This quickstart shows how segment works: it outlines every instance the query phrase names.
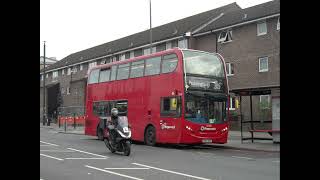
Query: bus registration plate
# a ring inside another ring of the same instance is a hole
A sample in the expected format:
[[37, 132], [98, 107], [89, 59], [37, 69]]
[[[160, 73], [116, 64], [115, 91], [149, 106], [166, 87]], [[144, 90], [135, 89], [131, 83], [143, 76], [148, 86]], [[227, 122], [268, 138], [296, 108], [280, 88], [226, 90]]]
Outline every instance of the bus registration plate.
[[205, 143], [212, 143], [212, 140], [210, 139], [203, 139], [202, 142]]

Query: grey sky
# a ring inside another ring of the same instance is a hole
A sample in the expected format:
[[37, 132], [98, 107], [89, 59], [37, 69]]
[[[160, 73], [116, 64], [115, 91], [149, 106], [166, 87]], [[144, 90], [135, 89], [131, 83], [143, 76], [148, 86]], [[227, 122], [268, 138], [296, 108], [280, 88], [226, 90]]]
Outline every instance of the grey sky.
[[[149, 28], [149, 0], [40, 0], [40, 56], [43, 56], [43, 41], [46, 41], [46, 57], [56, 57], [60, 60], [70, 54], [79, 51], [101, 44], [142, 31]], [[230, 3], [235, 2], [242, 8], [248, 7], [266, 2], [271, 0], [152, 0], [152, 28], [164, 24], [186, 17], [190, 16], [225, 5]]]

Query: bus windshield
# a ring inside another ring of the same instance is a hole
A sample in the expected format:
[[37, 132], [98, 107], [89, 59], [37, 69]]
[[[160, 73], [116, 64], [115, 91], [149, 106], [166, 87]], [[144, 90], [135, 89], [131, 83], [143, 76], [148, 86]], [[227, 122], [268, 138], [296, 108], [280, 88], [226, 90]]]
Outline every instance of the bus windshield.
[[186, 66], [186, 73], [188, 74], [201, 75], [207, 76], [224, 77], [224, 70], [222, 61], [221, 61], [217, 55], [210, 53], [199, 52], [197, 51], [183, 50], [185, 64]]
[[187, 94], [185, 98], [185, 118], [190, 121], [197, 123], [201, 123], [218, 124], [224, 123], [226, 120], [226, 99], [220, 99], [209, 97], [203, 97], [190, 94]]

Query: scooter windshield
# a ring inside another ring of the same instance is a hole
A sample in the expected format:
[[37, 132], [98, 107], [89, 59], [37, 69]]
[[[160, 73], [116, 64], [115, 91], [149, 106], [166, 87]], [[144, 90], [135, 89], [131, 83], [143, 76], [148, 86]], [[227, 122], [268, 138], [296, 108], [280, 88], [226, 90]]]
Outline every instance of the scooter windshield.
[[118, 126], [122, 128], [124, 127], [128, 127], [128, 118], [125, 116], [119, 116], [118, 119], [119, 117], [118, 122]]

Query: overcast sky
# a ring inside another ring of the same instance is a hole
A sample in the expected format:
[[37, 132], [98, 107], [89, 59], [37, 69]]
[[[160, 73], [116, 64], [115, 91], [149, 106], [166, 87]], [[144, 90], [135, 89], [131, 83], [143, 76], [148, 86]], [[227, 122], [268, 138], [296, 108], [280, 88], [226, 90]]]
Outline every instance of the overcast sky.
[[[149, 0], [40, 0], [40, 56], [43, 56], [43, 41], [46, 41], [46, 57], [55, 57], [59, 60], [73, 53], [95, 46], [136, 33], [144, 30], [149, 29]], [[231, 3], [236, 2], [241, 8], [245, 8], [266, 2], [271, 0], [152, 0], [152, 27], [154, 27], [187, 17]]]

